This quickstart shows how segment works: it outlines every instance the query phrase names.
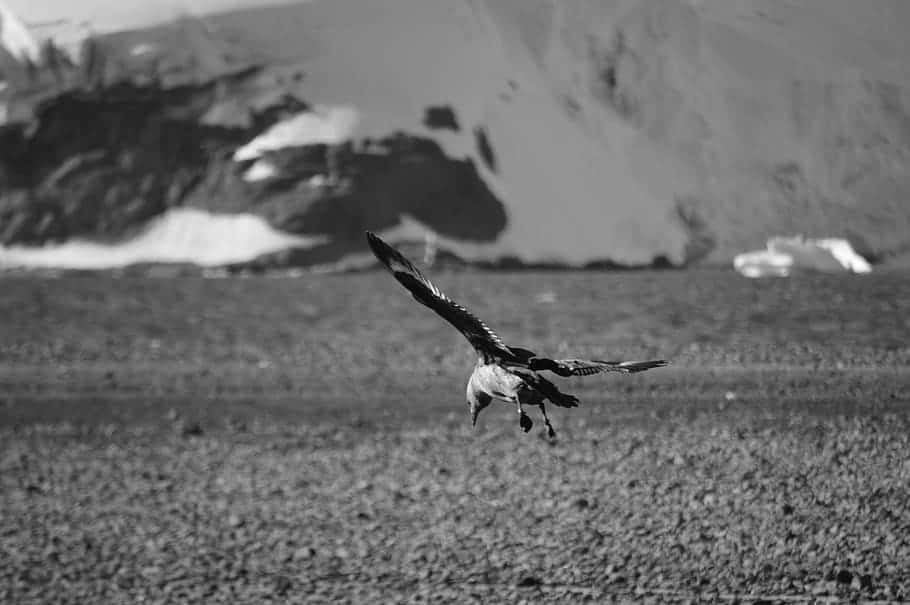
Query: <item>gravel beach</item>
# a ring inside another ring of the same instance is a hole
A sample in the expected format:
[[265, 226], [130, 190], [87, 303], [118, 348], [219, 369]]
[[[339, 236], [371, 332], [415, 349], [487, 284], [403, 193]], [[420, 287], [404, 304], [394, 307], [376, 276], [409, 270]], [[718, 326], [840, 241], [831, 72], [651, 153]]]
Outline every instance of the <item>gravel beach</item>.
[[[0, 295], [7, 336], [0, 348], [0, 603], [518, 602], [689, 601], [890, 601], [910, 598], [910, 435], [908, 350], [902, 346], [910, 281], [877, 276], [842, 282], [822, 275], [756, 284], [727, 273], [505, 275], [445, 274], [440, 281], [503, 335], [543, 350], [604, 351], [620, 357], [666, 354], [673, 366], [638, 376], [574, 380], [563, 384], [582, 398], [582, 408], [552, 412], [558, 439], [545, 439], [541, 421], [525, 435], [506, 406], [489, 408], [471, 431], [462, 393], [471, 358], [466, 344], [376, 275], [300, 280], [113, 280], [90, 277], [56, 280], [11, 279]], [[555, 304], [533, 302], [543, 283], [559, 294]]]

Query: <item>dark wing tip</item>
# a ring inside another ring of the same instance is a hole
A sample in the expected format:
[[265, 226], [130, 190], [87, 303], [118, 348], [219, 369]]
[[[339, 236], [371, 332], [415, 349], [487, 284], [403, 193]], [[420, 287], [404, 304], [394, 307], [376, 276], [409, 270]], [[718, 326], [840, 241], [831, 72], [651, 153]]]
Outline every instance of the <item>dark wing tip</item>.
[[372, 232], [366, 230], [367, 243], [376, 257], [388, 268], [392, 269], [391, 261], [405, 262], [401, 254]]
[[667, 366], [668, 362], [665, 360], [649, 360], [651, 361], [637, 362], [626, 362], [622, 367], [630, 373], [635, 373], [644, 371], [650, 369], [658, 368]]
[[395, 277], [399, 281], [425, 304], [429, 304], [426, 297], [445, 298], [420, 272], [403, 254], [371, 232], [367, 231], [366, 235], [368, 244], [376, 257]]
[[383, 248], [389, 246], [376, 235], [370, 231], [366, 231], [366, 237], [368, 245], [376, 256], [379, 257]]

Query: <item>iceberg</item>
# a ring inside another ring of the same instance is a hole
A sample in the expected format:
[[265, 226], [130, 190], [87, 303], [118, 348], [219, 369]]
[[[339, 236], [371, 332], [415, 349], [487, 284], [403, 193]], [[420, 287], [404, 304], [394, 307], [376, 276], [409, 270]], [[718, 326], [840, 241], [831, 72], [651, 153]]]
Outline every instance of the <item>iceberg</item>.
[[807, 239], [801, 236], [793, 237], [771, 237], [767, 243], [767, 249], [742, 253], [735, 257], [733, 263], [735, 270], [746, 277], [755, 278], [772, 276], [785, 277], [791, 274], [793, 270], [804, 269], [828, 272], [868, 273], [872, 271], [870, 263], [855, 251], [847, 239], [838, 238]]

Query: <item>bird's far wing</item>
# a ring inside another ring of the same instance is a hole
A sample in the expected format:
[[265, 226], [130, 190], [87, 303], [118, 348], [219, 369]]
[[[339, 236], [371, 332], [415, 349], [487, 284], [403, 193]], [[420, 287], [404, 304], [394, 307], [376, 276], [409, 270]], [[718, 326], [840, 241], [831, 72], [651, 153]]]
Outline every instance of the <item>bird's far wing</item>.
[[466, 309], [446, 296], [441, 290], [425, 277], [421, 273], [408, 259], [373, 233], [367, 232], [368, 244], [376, 256], [402, 285], [410, 291], [415, 299], [428, 307], [445, 319], [461, 332], [479, 353], [497, 358], [512, 358], [512, 352], [490, 328]]
[[558, 387], [536, 372], [528, 369], [512, 367], [511, 371], [518, 376], [557, 406], [569, 408], [578, 407], [579, 403], [579, 399], [575, 396], [570, 394], [561, 392]]
[[548, 370], [565, 377], [572, 376], [586, 376], [606, 372], [635, 373], [658, 367], [663, 367], [667, 365], [667, 361], [663, 360], [637, 361], [614, 361], [571, 359], [552, 359], [537, 357], [528, 360], [528, 367], [534, 371]]

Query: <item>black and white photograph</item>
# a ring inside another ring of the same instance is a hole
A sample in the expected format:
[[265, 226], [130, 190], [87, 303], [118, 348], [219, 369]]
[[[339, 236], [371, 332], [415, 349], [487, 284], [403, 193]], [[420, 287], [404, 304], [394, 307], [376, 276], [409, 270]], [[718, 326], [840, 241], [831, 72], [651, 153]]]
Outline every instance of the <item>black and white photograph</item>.
[[0, 604], [263, 604], [910, 603], [910, 0], [0, 0]]

